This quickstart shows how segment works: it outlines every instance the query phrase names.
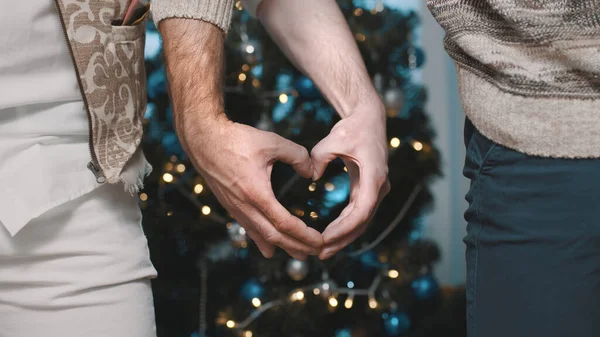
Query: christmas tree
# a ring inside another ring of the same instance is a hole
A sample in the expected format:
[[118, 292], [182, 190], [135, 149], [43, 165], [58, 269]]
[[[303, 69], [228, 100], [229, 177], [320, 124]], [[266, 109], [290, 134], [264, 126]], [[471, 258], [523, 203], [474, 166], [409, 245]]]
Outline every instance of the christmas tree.
[[[439, 306], [440, 300], [439, 286], [432, 274], [432, 266], [440, 256], [435, 244], [421, 238], [420, 218], [432, 201], [427, 187], [430, 180], [439, 174], [439, 156], [432, 144], [433, 135], [424, 108], [427, 94], [416, 75], [425, 60], [415, 35], [419, 22], [417, 13], [387, 7], [383, 2], [339, 0], [373, 80], [386, 105], [391, 192], [383, 202], [365, 234], [341, 253], [326, 261], [311, 258], [298, 262], [279, 250], [272, 259], [264, 259], [245, 231], [221, 206], [188, 160], [179, 143], [173, 127], [159, 34], [150, 22], [146, 45], [146, 63], [148, 75], [148, 104], [144, 150], [154, 169], [140, 198], [152, 259], [161, 276], [153, 283], [159, 337], [220, 336], [293, 337], [416, 336]], [[309, 149], [324, 137], [339, 119], [311, 81], [292, 66], [258, 22], [247, 14], [239, 1], [235, 7], [232, 27], [227, 37], [225, 98], [227, 115], [234, 121], [277, 133]], [[309, 225], [321, 231], [338, 216], [348, 202], [350, 183], [343, 161], [331, 162], [322, 179], [313, 182], [300, 177], [287, 165], [276, 165], [271, 176], [274, 191], [282, 205]]]

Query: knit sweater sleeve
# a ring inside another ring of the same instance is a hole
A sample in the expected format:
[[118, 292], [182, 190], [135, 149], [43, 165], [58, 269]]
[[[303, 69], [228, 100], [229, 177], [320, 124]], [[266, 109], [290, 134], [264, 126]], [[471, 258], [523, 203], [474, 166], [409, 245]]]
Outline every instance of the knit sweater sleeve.
[[152, 17], [156, 27], [163, 20], [169, 18], [186, 18], [202, 20], [213, 24], [217, 26], [225, 32], [227, 32], [230, 25], [234, 0], [151, 0]]

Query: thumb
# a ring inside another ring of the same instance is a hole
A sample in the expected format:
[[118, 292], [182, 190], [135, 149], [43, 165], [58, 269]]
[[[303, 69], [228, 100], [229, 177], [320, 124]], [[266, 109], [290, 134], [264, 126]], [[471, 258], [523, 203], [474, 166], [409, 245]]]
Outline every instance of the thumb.
[[336, 144], [332, 136], [330, 135], [321, 140], [312, 150], [311, 153], [312, 162], [314, 169], [312, 177], [313, 181], [320, 179], [328, 165], [332, 161], [338, 157], [338, 155], [334, 148]]
[[313, 166], [308, 152], [306, 148], [293, 142], [278, 135], [274, 135], [273, 141], [276, 146], [273, 154], [273, 158], [292, 166], [296, 172], [305, 178], [310, 178], [313, 174]]

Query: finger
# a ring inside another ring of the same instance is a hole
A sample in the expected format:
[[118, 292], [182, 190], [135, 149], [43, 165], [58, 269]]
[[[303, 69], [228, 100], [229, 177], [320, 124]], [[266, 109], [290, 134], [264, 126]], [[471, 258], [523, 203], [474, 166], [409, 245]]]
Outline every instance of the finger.
[[319, 256], [322, 260], [327, 259], [336, 254], [347, 246], [353, 242], [364, 233], [367, 229], [378, 208], [382, 201], [389, 192], [390, 190], [390, 185], [388, 180], [380, 191], [377, 203], [370, 215], [366, 223], [358, 227], [353, 231], [347, 235], [338, 240], [331, 243], [326, 244], [323, 249]]
[[311, 159], [306, 148], [280, 136], [273, 133], [273, 138], [272, 140], [274, 148], [272, 154], [272, 158], [291, 165], [298, 174], [305, 178], [310, 178], [313, 174], [313, 168]]
[[274, 228], [278, 232], [294, 238], [313, 248], [311, 252], [318, 254], [323, 245], [323, 239], [320, 233], [316, 230], [307, 226], [303, 221], [289, 213], [277, 200], [271, 189], [265, 189], [262, 195], [254, 199], [254, 205]]
[[341, 146], [344, 146], [344, 144], [339, 142], [335, 139], [334, 135], [330, 134], [319, 142], [311, 151], [311, 156], [314, 172], [312, 178], [315, 181], [319, 179], [323, 174], [329, 163], [341, 155], [342, 151]]
[[265, 258], [272, 258], [274, 255], [275, 246], [269, 243], [258, 233], [250, 226], [243, 226], [246, 230], [246, 232], [251, 239], [255, 242], [261, 253]]
[[285, 250], [288, 254], [293, 255], [302, 256], [298, 254], [307, 255], [318, 255], [322, 247], [322, 240], [319, 233], [319, 246], [315, 247], [303, 242], [296, 238], [278, 230], [272, 225], [268, 218], [264, 216], [260, 210], [257, 208], [252, 211], [247, 212], [252, 221], [262, 237], [267, 243], [277, 246]]
[[337, 241], [354, 231], [360, 226], [366, 223], [369, 219], [378, 202], [380, 191], [383, 183], [378, 183], [375, 172], [365, 170], [361, 173], [355, 200], [351, 200], [352, 208], [347, 213], [347, 215], [338, 222], [327, 227], [323, 234], [324, 243], [327, 245]]

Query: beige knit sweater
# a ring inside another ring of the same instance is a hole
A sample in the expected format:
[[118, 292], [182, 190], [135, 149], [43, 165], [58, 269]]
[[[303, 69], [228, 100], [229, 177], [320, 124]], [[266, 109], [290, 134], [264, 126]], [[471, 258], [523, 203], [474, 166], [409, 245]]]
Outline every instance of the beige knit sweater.
[[449, 54], [455, 60], [459, 82], [459, 90], [465, 112], [480, 132], [492, 140], [505, 146], [532, 155], [571, 158], [583, 158], [600, 157], [600, 0], [427, 0], [428, 5], [433, 15], [446, 31], [445, 46]]
[[[428, 7], [446, 32], [445, 45], [450, 56], [455, 60], [462, 103], [466, 114], [481, 133], [499, 144], [532, 155], [571, 158], [600, 158], [600, 0], [427, 0]], [[165, 18], [172, 17], [194, 18], [212, 22], [226, 31], [230, 23], [233, 0], [153, 0], [153, 17], [156, 23]], [[247, 0], [244, 4], [253, 10], [260, 0]]]

